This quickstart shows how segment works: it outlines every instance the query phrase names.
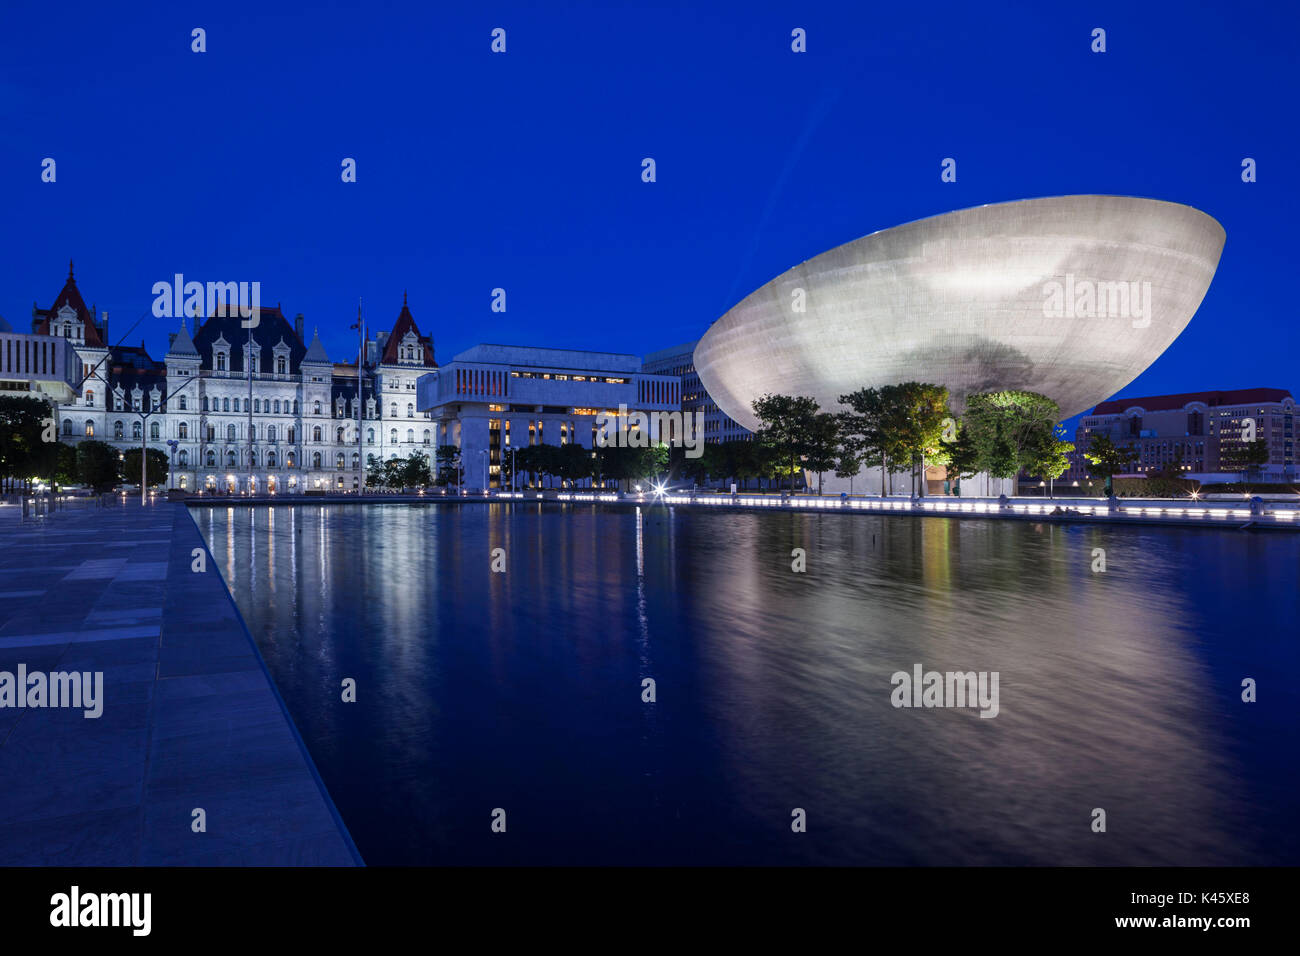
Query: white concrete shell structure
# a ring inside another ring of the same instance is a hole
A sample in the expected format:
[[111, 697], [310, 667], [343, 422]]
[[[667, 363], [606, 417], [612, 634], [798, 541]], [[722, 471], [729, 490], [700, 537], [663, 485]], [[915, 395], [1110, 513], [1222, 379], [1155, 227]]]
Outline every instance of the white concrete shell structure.
[[[1221, 255], [1226, 233], [1215, 219], [1189, 206], [1143, 198], [1079, 195], [1010, 202], [965, 209], [877, 232], [833, 249], [788, 270], [744, 299], [711, 326], [694, 351], [700, 381], [719, 407], [746, 428], [758, 428], [750, 403], [765, 393], [815, 396], [824, 410], [839, 410], [838, 396], [863, 387], [918, 381], [946, 384], [953, 395], [952, 410], [960, 412], [967, 394], [997, 389], [1026, 389], [1055, 398], [1065, 419], [1109, 398], [1143, 372], [1183, 330], [1203, 300]], [[795, 310], [802, 293], [805, 311]]]

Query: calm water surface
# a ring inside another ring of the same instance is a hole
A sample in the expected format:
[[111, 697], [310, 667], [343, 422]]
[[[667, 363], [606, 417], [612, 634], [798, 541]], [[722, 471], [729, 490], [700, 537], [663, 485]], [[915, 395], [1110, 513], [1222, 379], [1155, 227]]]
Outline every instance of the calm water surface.
[[[565, 505], [426, 505], [217, 507], [193, 512], [360, 852], [370, 864], [1299, 864], [1297, 592], [1300, 537], [1222, 531], [1091, 527], [948, 519], [569, 506]], [[982, 720], [974, 709], [894, 709], [890, 675], [919, 663], [927, 669], [999, 671], [1000, 715]], [[1259, 702], [1241, 703], [1242, 678], [1259, 681]], [[807, 550], [807, 573], [791, 573], [792, 548]], [[357, 703], [340, 702], [342, 679], [357, 680]], [[1107, 833], [1091, 833], [1092, 808], [1106, 809]], [[506, 810], [507, 833], [490, 832], [492, 809]], [[807, 811], [807, 833], [791, 833], [792, 809]], [[505, 549], [507, 573], [490, 572], [493, 548]], [[657, 702], [642, 703], [642, 678], [656, 680]], [[1107, 573], [1092, 573], [1093, 548], [1105, 548]]]

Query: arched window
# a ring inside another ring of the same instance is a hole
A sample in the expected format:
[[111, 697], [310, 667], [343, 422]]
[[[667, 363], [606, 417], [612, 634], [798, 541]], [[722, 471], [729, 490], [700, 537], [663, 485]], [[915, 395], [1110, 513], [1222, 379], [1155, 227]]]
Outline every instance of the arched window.
[[391, 404], [391, 408], [390, 417], [395, 418], [398, 416], [398, 408], [395, 402]]
[[246, 397], [243, 401], [243, 411], [248, 414], [249, 411], [249, 401]]
[[160, 425], [157, 421], [150, 424], [150, 440], [157, 441], [160, 437]]
[[206, 457], [206, 465], [209, 467], [215, 467], [216, 461], [215, 453], [211, 450], [208, 450]]
[[431, 443], [431, 434], [429, 429], [425, 429], [423, 432], [423, 444], [428, 445]]
[[236, 427], [232, 424], [227, 426], [227, 441], [232, 442], [236, 441]]
[[188, 439], [188, 423], [183, 421], [179, 423], [178, 430], [178, 437], [181, 439]]
[[413, 418], [414, 414], [414, 409], [412, 403], [408, 403], [407, 408], [407, 418]]
[[318, 469], [321, 467], [321, 456], [320, 452], [314, 452], [312, 459], [312, 467]]
[[374, 444], [374, 429], [370, 427], [367, 431], [367, 444]]
[[296, 435], [296, 426], [290, 426], [287, 430], [287, 441], [291, 444], [295, 443]]
[[178, 478], [180, 488], [184, 491], [187, 487], [187, 476], [182, 475]]
[[276, 370], [278, 374], [286, 374], [287, 369], [286, 362], [286, 358], [283, 356], [278, 356], [277, 361]]
[[336, 429], [336, 443], [343, 443], [344, 439], [344, 428], [341, 426]]
[[228, 412], [230, 411], [230, 401], [229, 397], [225, 397], [222, 401], [223, 406], [222, 410]]
[[274, 413], [279, 414], [281, 410], [281, 404], [280, 400], [276, 399], [273, 404], [274, 408]]
[[234, 451], [228, 453], [227, 460], [228, 467], [234, 468], [236, 465], [236, 457]]
[[123, 423], [117, 420], [114, 424], [114, 439], [120, 439], [124, 437], [123, 432]]
[[409, 443], [413, 443], [415, 439], [415, 434], [413, 429], [407, 429], [406, 441]]
[[66, 436], [72, 436], [72, 423], [70, 419], [65, 419], [62, 423], [62, 434]]
[[341, 452], [336, 455], [336, 468], [340, 470], [344, 468], [345, 464], [345, 454]]
[[320, 426], [313, 426], [313, 442], [320, 442], [322, 439], [322, 430]]
[[272, 442], [276, 441], [277, 435], [276, 426], [272, 425], [267, 427], [267, 439]]
[[268, 452], [267, 459], [267, 468], [274, 468], [276, 465], [276, 456], [274, 452]]
[[202, 399], [202, 412], [209, 412], [209, 398], [205, 395]]
[[299, 412], [299, 402], [295, 399], [293, 402], [293, 414], [297, 415]]
[[359, 470], [359, 453], [352, 453], [352, 470]]
[[93, 406], [94, 402], [94, 394], [93, 390], [87, 390], [85, 393], [85, 404], [88, 406]]
[[390, 442], [395, 444], [398, 440], [398, 433], [396, 428], [392, 428], [390, 434]]
[[178, 454], [178, 464], [183, 467], [188, 466], [188, 454], [187, 450], [180, 450]]
[[179, 404], [178, 403], [179, 410], [183, 411], [187, 410], [187, 400], [185, 396], [180, 396], [178, 400]]
[[84, 422], [85, 434], [86, 437], [94, 437], [94, 426], [93, 421], [89, 419]]
[[286, 454], [286, 468], [295, 468], [295, 457], [292, 453]]
[[318, 416], [321, 414], [321, 405], [320, 401], [315, 401], [314, 406], [314, 414]]
[[253, 406], [253, 413], [260, 413], [261, 409], [261, 403], [260, 399], [254, 399]]
[[256, 425], [250, 425], [250, 434], [249, 436], [251, 441], [256, 441], [257, 436], [256, 433]]
[[250, 462], [249, 460], [250, 467], [257, 467], [257, 453], [254, 451], [250, 451]]
[[224, 352], [218, 352], [216, 355], [216, 370], [221, 371], [226, 370], [226, 356]]

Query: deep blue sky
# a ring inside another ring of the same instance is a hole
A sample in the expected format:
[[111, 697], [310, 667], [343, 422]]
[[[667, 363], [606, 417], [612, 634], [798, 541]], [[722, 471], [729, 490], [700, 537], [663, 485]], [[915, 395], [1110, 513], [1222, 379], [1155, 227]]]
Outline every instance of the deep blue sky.
[[[1201, 310], [1175, 345], [1123, 395], [1255, 386], [1298, 388], [1296, 303], [1297, 13], [1280, 5], [1177, 3], [871, 4], [859, 3], [455, 4], [412, 2], [340, 4], [172, 3], [5, 3], [0, 13], [1, 208], [0, 314], [26, 331], [33, 299], [48, 308], [75, 257], [82, 294], [111, 312], [114, 340], [152, 304], [151, 285], [179, 271], [196, 280], [261, 280], [264, 300], [304, 314], [337, 360], [356, 353], [351, 323], [361, 296], [371, 325], [392, 326], [406, 289], [419, 327], [433, 336], [440, 361], [480, 341], [646, 352], [694, 338], [737, 300], [795, 263], [880, 228], [980, 203], [1068, 193], [1122, 193], [1189, 203], [1216, 217], [1228, 231], [1222, 263]], [[132, 336], [160, 357], [173, 322], [149, 317]], [[1109, 53], [1089, 52], [1092, 27], [1107, 28]], [[508, 53], [489, 53], [491, 28], [507, 29]], [[1259, 161], [1259, 183], [1240, 182], [1242, 157]], [[957, 157], [958, 183], [940, 182], [939, 161]], [[807, 29], [809, 53], [790, 53], [790, 30]], [[342, 157], [357, 158], [358, 183], [340, 182]], [[206, 28], [208, 53], [190, 53], [190, 30]], [[640, 160], [657, 159], [658, 183], [641, 183]], [[490, 312], [490, 291], [507, 289], [508, 313]], [[41, 183], [41, 159], [56, 158], [58, 183]]]

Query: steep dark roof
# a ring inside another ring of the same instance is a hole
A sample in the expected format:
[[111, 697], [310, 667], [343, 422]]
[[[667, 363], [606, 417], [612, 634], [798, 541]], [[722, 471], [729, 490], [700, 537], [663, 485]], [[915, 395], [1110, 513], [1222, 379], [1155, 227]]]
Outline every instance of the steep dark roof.
[[199, 354], [190, 335], [184, 318], [182, 318], [179, 332], [171, 334], [168, 355], [180, 358], [189, 358]]
[[1219, 390], [1126, 399], [1114, 399], [1099, 404], [1091, 414], [1097, 415], [1118, 414], [1131, 407], [1140, 407], [1149, 412], [1178, 410], [1193, 402], [1200, 402], [1212, 407], [1219, 406], [1278, 403], [1292, 397], [1289, 390], [1270, 388], [1252, 388], [1233, 390]]
[[53, 305], [47, 310], [33, 309], [33, 317], [41, 320], [32, 330], [38, 334], [50, 335], [50, 321], [56, 319], [59, 311], [64, 305], [69, 305], [74, 309], [82, 325], [85, 344], [92, 347], [101, 347], [105, 345], [100, 329], [95, 323], [95, 317], [92, 311], [88, 309], [76, 285], [73, 270], [73, 264], [70, 260], [68, 276], [64, 286], [56, 298]]
[[[307, 350], [295, 331], [292, 323], [286, 320], [278, 306], [274, 308], [261, 307], [259, 311], [257, 326], [252, 329], [253, 338], [259, 350], [258, 370], [265, 373], [274, 372], [274, 347], [282, 341], [289, 347], [289, 374], [298, 373], [300, 363]], [[212, 345], [222, 337], [229, 346], [229, 368], [231, 372], [245, 372], [243, 355], [250, 331], [242, 326], [243, 321], [237, 313], [229, 316], [212, 316], [204, 320], [193, 336], [193, 343], [201, 358], [200, 368], [206, 370], [213, 369]]]
[[409, 333], [413, 332], [420, 343], [424, 345], [423, 354], [423, 366], [434, 368], [439, 367], [434, 359], [434, 349], [432, 337], [421, 334], [409, 310], [404, 292], [403, 306], [398, 318], [389, 336], [381, 358], [381, 364], [392, 365], [400, 364], [399, 351], [402, 339]]
[[161, 394], [166, 393], [166, 365], [155, 360], [147, 353], [143, 341], [139, 347], [119, 346], [110, 348], [110, 355], [107, 365], [107, 375], [110, 391], [120, 386], [127, 395], [137, 386], [146, 394], [156, 386]]

